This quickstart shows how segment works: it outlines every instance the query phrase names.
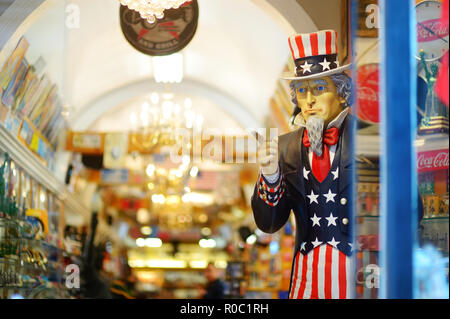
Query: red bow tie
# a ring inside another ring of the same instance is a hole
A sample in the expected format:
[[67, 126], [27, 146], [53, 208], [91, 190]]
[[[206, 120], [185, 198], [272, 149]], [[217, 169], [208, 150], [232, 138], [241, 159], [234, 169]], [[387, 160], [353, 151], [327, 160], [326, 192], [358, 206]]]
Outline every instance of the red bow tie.
[[[338, 128], [333, 127], [326, 130], [323, 136], [323, 147], [322, 154], [319, 158], [316, 153], [313, 153], [312, 166], [312, 171], [317, 180], [321, 182], [325, 179], [329, 172], [331, 165], [329, 155], [329, 146], [334, 145], [338, 142], [339, 136], [339, 132]], [[308, 136], [307, 131], [305, 128], [303, 138], [303, 143], [305, 147], [309, 148], [311, 145]]]

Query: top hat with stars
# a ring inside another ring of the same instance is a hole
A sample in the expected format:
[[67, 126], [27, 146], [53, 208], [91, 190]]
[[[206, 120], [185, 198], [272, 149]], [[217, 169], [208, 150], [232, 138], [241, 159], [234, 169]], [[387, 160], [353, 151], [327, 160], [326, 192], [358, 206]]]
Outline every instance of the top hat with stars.
[[338, 57], [337, 32], [333, 30], [323, 30], [311, 33], [294, 35], [288, 38], [289, 45], [295, 65], [295, 76], [284, 75], [282, 78], [288, 80], [293, 80], [310, 79], [322, 77], [342, 72], [350, 68], [351, 64], [340, 66]]

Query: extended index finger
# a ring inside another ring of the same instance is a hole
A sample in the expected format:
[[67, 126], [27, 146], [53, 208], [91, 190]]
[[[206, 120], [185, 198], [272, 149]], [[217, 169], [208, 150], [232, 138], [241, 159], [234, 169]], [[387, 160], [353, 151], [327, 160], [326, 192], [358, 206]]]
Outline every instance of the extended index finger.
[[257, 132], [257, 131], [253, 131], [251, 132], [252, 134], [255, 138], [259, 144], [265, 143], [266, 142], [266, 138], [262, 135]]

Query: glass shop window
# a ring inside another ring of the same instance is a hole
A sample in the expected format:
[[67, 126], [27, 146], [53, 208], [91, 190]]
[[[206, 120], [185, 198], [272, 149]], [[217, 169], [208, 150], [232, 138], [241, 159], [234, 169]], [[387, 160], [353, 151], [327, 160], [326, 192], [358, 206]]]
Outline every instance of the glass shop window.
[[[436, 298], [432, 291], [446, 286], [448, 291], [449, 213], [449, 162], [448, 77], [447, 73], [447, 103], [442, 97], [442, 92], [437, 89], [443, 80], [439, 73], [446, 61], [448, 71], [448, 20], [446, 25], [441, 21], [443, 1], [432, 0], [422, 1], [413, 1], [416, 22], [414, 31], [417, 40], [416, 69], [413, 80], [417, 85], [417, 117], [415, 142], [417, 173], [417, 186], [419, 198], [418, 211], [420, 220], [417, 232], [418, 243], [410, 243], [417, 246], [413, 256], [413, 270], [416, 275], [414, 298]], [[359, 299], [375, 299], [380, 297], [380, 254], [386, 253], [380, 250], [380, 217], [383, 213], [380, 209], [380, 154], [380, 120], [380, 80], [379, 76], [381, 64], [380, 47], [382, 43], [380, 28], [381, 14], [379, 0], [358, 0], [357, 5], [357, 24], [355, 36], [352, 40], [354, 53], [353, 81], [357, 88], [355, 107], [357, 122], [357, 136], [355, 148], [356, 164], [356, 217], [355, 221], [357, 242], [356, 263], [355, 297]], [[431, 288], [433, 277], [443, 286]], [[427, 262], [435, 266], [432, 270]]]
[[[420, 249], [416, 257], [414, 267], [417, 274], [416, 279], [417, 288], [416, 297], [423, 298], [441, 298], [446, 293], [448, 299], [449, 213], [449, 117], [448, 94], [448, 73], [445, 81], [443, 71], [446, 67], [448, 72], [449, 31], [448, 26], [448, 0], [447, 4], [447, 17], [446, 22], [442, 17], [444, 1], [418, 1], [415, 8], [416, 14], [417, 50], [416, 56], [417, 64], [417, 135], [415, 143], [417, 155], [417, 169], [418, 187], [423, 206], [423, 216], [419, 224], [419, 241]], [[431, 280], [438, 284], [431, 286]], [[443, 284], [446, 279], [447, 285]]]
[[380, 213], [380, 140], [379, 132], [380, 122], [379, 108], [380, 104], [380, 90], [379, 79], [380, 57], [379, 7], [377, 1], [369, 1], [359, 0], [358, 5], [355, 37], [352, 39], [354, 55], [353, 64], [353, 81], [356, 88], [356, 97], [354, 103], [354, 110], [356, 114], [356, 143], [355, 147], [356, 165], [355, 197], [354, 201], [356, 217], [354, 221], [356, 241], [355, 270], [355, 299], [377, 299], [379, 295], [380, 275], [380, 265], [379, 261], [380, 253], [379, 237]]

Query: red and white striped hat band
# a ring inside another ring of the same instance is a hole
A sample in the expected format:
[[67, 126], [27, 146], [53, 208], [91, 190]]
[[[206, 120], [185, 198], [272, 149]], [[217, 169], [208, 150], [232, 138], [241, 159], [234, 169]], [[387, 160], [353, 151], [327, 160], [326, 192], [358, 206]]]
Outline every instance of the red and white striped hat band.
[[316, 32], [291, 36], [288, 40], [293, 59], [296, 67], [296, 76], [300, 77], [304, 76], [308, 76], [313, 74], [317, 74], [335, 69], [339, 67], [337, 37], [337, 32], [333, 30], [325, 30]]

